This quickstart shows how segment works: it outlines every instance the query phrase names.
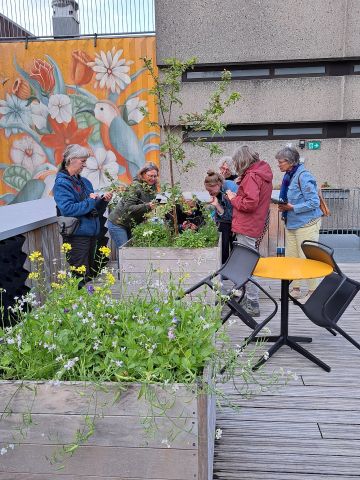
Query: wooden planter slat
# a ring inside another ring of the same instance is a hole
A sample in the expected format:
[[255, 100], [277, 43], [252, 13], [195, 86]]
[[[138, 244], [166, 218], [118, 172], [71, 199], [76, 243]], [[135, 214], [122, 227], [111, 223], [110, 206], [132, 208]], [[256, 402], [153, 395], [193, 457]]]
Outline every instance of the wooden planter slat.
[[[163, 416], [156, 417], [158, 425], [154, 438], [146, 436], [140, 420], [148, 412], [148, 406], [143, 399], [138, 399], [140, 385], [131, 383], [115, 404], [114, 395], [118, 386], [110, 383], [103, 385], [107, 392], [97, 390], [98, 413], [105, 415], [96, 421], [95, 433], [86, 444], [80, 447], [73, 456], [64, 462], [64, 468], [58, 471], [45, 457], [51, 458], [57, 445], [72, 443], [74, 432], [84, 424], [82, 414], [88, 410], [88, 398], [95, 387], [78, 382], [64, 382], [54, 387], [44, 382], [36, 384], [36, 396], [27, 388], [18, 389], [20, 382], [0, 382], [2, 393], [0, 401], [0, 411], [10, 408], [14, 413], [5, 417], [0, 424], [1, 442], [16, 443], [13, 439], [14, 427], [21, 425], [22, 414], [28, 411], [32, 412], [32, 424], [23, 440], [0, 459], [0, 480], [41, 480], [45, 478], [53, 480], [70, 479], [103, 480], [111, 478], [130, 480], [208, 480], [212, 479], [212, 469], [215, 423], [215, 399], [207, 394], [195, 394], [196, 387], [186, 387], [180, 384], [175, 395], [164, 392], [159, 386], [156, 390], [158, 395], [175, 402], [165, 415], [180, 428], [176, 440], [170, 441], [170, 449], [162, 441], [169, 432], [169, 421]], [[26, 382], [27, 387], [35, 388], [35, 382]], [[6, 405], [16, 391], [11, 406]]]

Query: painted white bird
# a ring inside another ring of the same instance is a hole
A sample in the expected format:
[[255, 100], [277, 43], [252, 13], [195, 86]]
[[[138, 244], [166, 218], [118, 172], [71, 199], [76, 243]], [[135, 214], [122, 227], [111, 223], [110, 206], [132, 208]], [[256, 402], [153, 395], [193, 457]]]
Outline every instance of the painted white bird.
[[96, 103], [94, 109], [94, 116], [101, 124], [101, 137], [105, 148], [114, 152], [118, 160], [119, 164], [123, 166], [126, 170], [126, 174], [130, 180], [134, 177], [139, 169], [146, 161], [142, 146], [132, 128], [124, 121], [118, 108], [115, 104], [107, 100], [103, 100]]

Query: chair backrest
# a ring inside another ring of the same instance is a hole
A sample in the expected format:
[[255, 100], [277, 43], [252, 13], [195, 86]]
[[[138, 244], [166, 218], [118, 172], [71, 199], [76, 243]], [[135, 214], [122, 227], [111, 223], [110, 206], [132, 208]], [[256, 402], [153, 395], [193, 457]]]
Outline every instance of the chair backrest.
[[260, 257], [260, 255], [258, 251], [250, 247], [245, 246], [235, 242], [229, 258], [218, 272], [221, 275], [232, 281], [235, 285], [241, 285], [245, 283], [252, 274]]
[[304, 253], [306, 258], [323, 262], [331, 266], [335, 272], [336, 272], [340, 275], [343, 275], [340, 269], [335, 261], [333, 257], [334, 251], [331, 247], [319, 242], [308, 240], [302, 241], [301, 247]]
[[319, 326], [331, 328], [340, 318], [355, 296], [360, 288], [360, 284], [347, 278], [346, 276], [343, 277], [335, 272], [324, 278], [304, 305], [303, 309], [309, 319]]

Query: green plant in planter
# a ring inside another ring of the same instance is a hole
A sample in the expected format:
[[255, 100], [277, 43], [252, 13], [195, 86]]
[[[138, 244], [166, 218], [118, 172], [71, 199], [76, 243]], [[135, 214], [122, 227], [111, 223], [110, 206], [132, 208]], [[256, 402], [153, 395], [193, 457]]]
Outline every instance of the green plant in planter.
[[[98, 394], [106, 394], [108, 382], [113, 386], [108, 403], [115, 403], [133, 382], [142, 384], [140, 395], [148, 401], [149, 410], [144, 422], [149, 430], [156, 428], [158, 418], [167, 418], [167, 412], [173, 405], [177, 388], [170, 388], [173, 398], [169, 400], [169, 387], [180, 384], [187, 385], [191, 391], [194, 385], [200, 386], [199, 392], [214, 393], [216, 388], [198, 384], [206, 365], [214, 380], [223, 365], [228, 365], [226, 381], [234, 375], [235, 369], [241, 369], [244, 382], [238, 389], [244, 393], [243, 386], [257, 383], [262, 390], [263, 386], [251, 369], [259, 352], [237, 356], [238, 350], [232, 347], [227, 332], [221, 328], [221, 296], [217, 306], [209, 305], [200, 297], [189, 302], [181, 298], [181, 285], [175, 285], [170, 281], [162, 291], [149, 288], [149, 294], [146, 299], [136, 296], [119, 299], [112, 297], [111, 288], [115, 281], [113, 274], [106, 268], [101, 271], [101, 282], [87, 284], [86, 288], [78, 289], [82, 267], [69, 271], [65, 269], [59, 271], [44, 302], [40, 305], [33, 292], [20, 299], [12, 310], [18, 321], [14, 326], [0, 330], [1, 345], [0, 354], [0, 380], [19, 380], [18, 389], [10, 399], [0, 419], [5, 420], [11, 415], [12, 403], [20, 389], [30, 394], [29, 406], [24, 408], [21, 422], [16, 428], [14, 439], [0, 445], [0, 450], [5, 454], [18, 447], [26, 435], [34, 426], [32, 419], [32, 408], [36, 402], [37, 388], [28, 385], [25, 381], [44, 381], [53, 386], [64, 381], [76, 382], [81, 381], [88, 385], [81, 394], [88, 398], [88, 405], [83, 414], [82, 428], [74, 427], [73, 441], [67, 444], [52, 457], [52, 461], [61, 462], [90, 439], [106, 405], [98, 401]], [[33, 269], [34, 279], [41, 282], [43, 262], [40, 252], [36, 252], [32, 257], [39, 270]], [[166, 437], [171, 441], [183, 427], [172, 423], [169, 428], [172, 432]], [[163, 387], [167, 395], [164, 401], [160, 400], [154, 388]], [[103, 246], [100, 250], [103, 261], [110, 255], [110, 250]], [[63, 252], [69, 251], [70, 245], [63, 244]]]

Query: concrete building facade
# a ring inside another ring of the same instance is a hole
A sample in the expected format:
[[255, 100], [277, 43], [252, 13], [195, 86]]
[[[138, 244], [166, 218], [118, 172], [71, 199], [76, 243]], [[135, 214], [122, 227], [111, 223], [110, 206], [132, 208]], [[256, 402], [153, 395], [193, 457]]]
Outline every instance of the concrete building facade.
[[[251, 144], [272, 167], [275, 175], [274, 184], [279, 184], [282, 178], [273, 155], [289, 142], [298, 147], [300, 141], [306, 147], [300, 151], [305, 164], [314, 174], [320, 184], [326, 181], [333, 187], [357, 187], [360, 182], [360, 2], [355, 0], [223, 0], [156, 0], [157, 63], [160, 67], [166, 58], [175, 56], [181, 59], [197, 56], [198, 63], [194, 71], [183, 77], [183, 111], [200, 111], [206, 102], [221, 71], [226, 68], [233, 72], [231, 88], [241, 93], [242, 99], [227, 112], [225, 119], [229, 126], [225, 137], [219, 142], [225, 154], [231, 154], [236, 147], [244, 143]], [[203, 189], [202, 180], [208, 168], [216, 165], [216, 159], [210, 159], [206, 150], [195, 150], [187, 144], [187, 155], [196, 161], [196, 168], [180, 180], [187, 190]], [[320, 141], [321, 149], [310, 150], [308, 142]], [[162, 165], [163, 173], [166, 177], [166, 165]]]

